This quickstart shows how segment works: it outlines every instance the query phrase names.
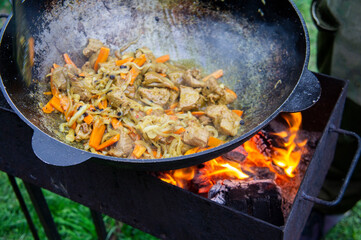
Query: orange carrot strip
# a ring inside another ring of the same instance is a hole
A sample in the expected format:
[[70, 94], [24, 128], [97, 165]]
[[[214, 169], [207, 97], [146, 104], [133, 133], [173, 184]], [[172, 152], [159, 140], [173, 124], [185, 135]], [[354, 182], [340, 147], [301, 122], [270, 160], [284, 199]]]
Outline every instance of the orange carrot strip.
[[204, 78], [203, 79], [204, 83], [206, 81], [211, 77], [213, 77], [217, 79], [223, 76], [223, 70], [221, 69], [218, 70], [212, 73]]
[[108, 140], [104, 142], [94, 149], [96, 149], [98, 151], [110, 146], [119, 141], [120, 137], [120, 134], [118, 134], [114, 136]]
[[168, 115], [174, 115], [174, 111], [171, 109], [167, 109], [163, 111]]
[[120, 66], [126, 63], [133, 61], [135, 59], [133, 57], [129, 57], [129, 58], [118, 60], [116, 61], [116, 65], [119, 66]]
[[186, 131], [185, 128], [182, 127], [180, 128], [173, 133], [177, 134], [180, 134]]
[[68, 108], [70, 104], [69, 98], [66, 96], [61, 96], [63, 97], [59, 98], [60, 104], [63, 110], [66, 111]]
[[153, 109], [151, 108], [146, 111], [146, 115], [150, 115], [152, 113]]
[[79, 75], [79, 76], [84, 77], [86, 76], [85, 72], [81, 72]]
[[53, 67], [54, 69], [60, 67], [60, 65], [59, 65], [55, 63], [54, 62]]
[[171, 104], [169, 108], [170, 109], [174, 109], [178, 106], [178, 102], [174, 102], [176, 103]]
[[196, 153], [199, 149], [199, 147], [195, 147], [195, 148], [190, 149], [187, 151], [186, 152], [184, 155], [187, 155]]
[[179, 92], [179, 88], [175, 86], [170, 89], [177, 91], [178, 92]]
[[60, 112], [64, 112], [64, 111], [61, 105], [60, 100], [58, 97], [54, 96], [53, 96], [51, 100], [49, 101], [52, 106], [57, 110]]
[[41, 109], [46, 113], [50, 113], [54, 111], [54, 107], [51, 105], [50, 101]]
[[196, 112], [191, 112], [193, 116], [199, 117], [200, 116], [201, 116], [205, 114], [205, 112], [201, 111], [194, 111]]
[[208, 140], [208, 146], [212, 147], [216, 147], [224, 143], [225, 142], [221, 140], [212, 136], [210, 136]]
[[97, 120], [94, 124], [93, 128], [89, 141], [89, 146], [90, 146], [94, 148], [98, 147], [101, 141], [105, 131], [105, 126], [102, 122], [101, 120]]
[[120, 73], [121, 79], [125, 80], [127, 76], [127, 74], [125, 73]]
[[[136, 68], [132, 67], [128, 73], [127, 78], [130, 76], [131, 79], [129, 85], [133, 85], [135, 80], [139, 74], [140, 72], [141, 71]], [[138, 58], [136, 58], [133, 62], [139, 66], [141, 67], [146, 61], [146, 58], [144, 54], [143, 54]]]
[[76, 110], [77, 109], [81, 106], [83, 105], [79, 103], [77, 104], [75, 105], [77, 106], [75, 106], [73, 111], [68, 111], [70, 112], [66, 111], [65, 113], [66, 121], [70, 122], [69, 121], [74, 114], [75, 114]]
[[146, 61], [146, 57], [145, 54], [143, 54], [138, 58], [136, 58], [133, 62], [139, 66], [139, 67], [143, 66]]
[[237, 94], [235, 92], [228, 88], [225, 88], [225, 92], [226, 91], [231, 94], [236, 98], [237, 98]]
[[85, 120], [83, 121], [89, 125], [90, 123], [91, 125], [91, 123], [93, 120], [94, 119], [92, 115], [88, 114], [83, 120]]
[[136, 144], [134, 150], [133, 149], [133, 154], [136, 158], [140, 158], [144, 153], [146, 151], [146, 147], [145, 147], [141, 145]]
[[52, 92], [50, 91], [46, 92], [43, 92], [44, 95], [52, 95]]
[[77, 125], [75, 121], [71, 127], [71, 128], [75, 130], [76, 129], [76, 125]]
[[168, 76], [164, 73], [160, 73], [158, 74], [164, 77]]
[[117, 123], [118, 125], [118, 119], [116, 118], [112, 118], [111, 123], [111, 124], [113, 128], [114, 129], [118, 128]]
[[74, 111], [69, 111], [71, 112], [65, 113], [66, 121], [68, 121], [69, 123], [69, 121], [74, 114]]
[[98, 108], [101, 109], [105, 109], [107, 106], [107, 100], [105, 99], [103, 100], [98, 104]]
[[107, 62], [106, 61], [109, 55], [110, 49], [105, 47], [101, 47], [99, 54], [94, 65], [94, 70], [97, 71], [98, 71], [99, 65], [99, 63]]
[[168, 54], [166, 55], [161, 56], [156, 59], [156, 62], [161, 63], [163, 63], [169, 60], [170, 58], [170, 57]]
[[131, 80], [130, 81], [129, 85], [133, 85], [135, 80], [139, 74], [140, 72], [139, 70], [135, 68], [131, 68], [131, 69], [128, 73], [127, 77], [130, 75]]
[[240, 117], [243, 115], [243, 111], [241, 110], [233, 110], [231, 111], [235, 113]]
[[90, 105], [88, 109], [88, 110], [93, 111], [97, 110], [96, 109], [93, 105]]
[[106, 108], [107, 108], [108, 104], [107, 99], [104, 99], [102, 102], [103, 107]]
[[121, 121], [116, 118], [112, 118], [111, 123], [113, 128], [116, 129], [119, 127], [123, 126], [122, 125]]
[[73, 66], [77, 68], [77, 67], [74, 63], [70, 58], [68, 54], [66, 53], [62, 56], [64, 56], [64, 60], [66, 63], [67, 64], [73, 65]]
[[32, 37], [31, 36], [28, 40], [29, 57], [29, 61], [31, 66], [35, 65], [34, 64], [34, 38]]

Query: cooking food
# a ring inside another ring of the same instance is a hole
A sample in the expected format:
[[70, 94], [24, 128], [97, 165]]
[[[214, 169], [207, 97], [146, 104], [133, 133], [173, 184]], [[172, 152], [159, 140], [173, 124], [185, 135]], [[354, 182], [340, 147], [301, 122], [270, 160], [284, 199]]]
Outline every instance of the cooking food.
[[217, 80], [223, 76], [223, 70], [218, 70], [209, 75], [203, 75], [199, 69], [195, 68], [188, 69], [171, 61], [169, 55], [160, 56], [157, 59], [147, 47], [138, 48], [135, 52], [126, 52], [122, 49], [117, 51], [111, 57], [110, 50], [101, 41], [94, 39], [89, 39], [89, 43], [82, 52], [88, 59], [80, 69], [73, 63], [68, 54], [64, 54], [65, 66], [54, 64], [49, 75], [50, 79], [50, 91], [44, 93], [52, 96], [48, 103], [42, 107], [43, 112], [50, 114], [61, 114], [63, 121], [59, 126], [59, 130], [64, 133], [66, 141], [73, 142], [82, 142], [84, 149], [95, 153], [125, 158], [159, 158], [173, 157], [190, 154], [220, 145], [236, 135], [240, 125], [242, 111], [238, 109], [230, 110], [228, 105], [235, 101], [237, 97], [235, 93]]

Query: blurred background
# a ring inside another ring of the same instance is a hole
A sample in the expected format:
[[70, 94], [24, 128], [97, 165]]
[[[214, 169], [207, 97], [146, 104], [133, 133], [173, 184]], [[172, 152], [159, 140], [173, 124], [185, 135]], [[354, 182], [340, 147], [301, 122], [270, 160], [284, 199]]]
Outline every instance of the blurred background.
[[[81, 205], [47, 191], [43, 190], [45, 196], [50, 209], [52, 213], [62, 239], [96, 239], [97, 237], [89, 209]], [[32, 236], [18, 202], [13, 192], [5, 173], [0, 172], [0, 240], [19, 239], [32, 239]], [[347, 213], [346, 217], [333, 228], [331, 230], [324, 239], [329, 240], [350, 239], [361, 240], [361, 202], [359, 202], [351, 211]], [[108, 235], [108, 239], [136, 239], [134, 240], [157, 239], [139, 230], [110, 218], [104, 215], [104, 219], [107, 229]], [[316, 61], [316, 48], [317, 30], [312, 21], [310, 13], [310, 8], [311, 0], [294, 0], [298, 8], [301, 12], [306, 22], [310, 36], [311, 48], [311, 53], [309, 65], [309, 70], [317, 72]], [[46, 239], [45, 234], [32, 206], [29, 198], [21, 181], [17, 180], [31, 214], [39, 233], [41, 239]], [[11, 7], [8, 0], [0, 0], [0, 13], [11, 13]], [[1, 27], [4, 23], [6, 19], [1, 19]]]

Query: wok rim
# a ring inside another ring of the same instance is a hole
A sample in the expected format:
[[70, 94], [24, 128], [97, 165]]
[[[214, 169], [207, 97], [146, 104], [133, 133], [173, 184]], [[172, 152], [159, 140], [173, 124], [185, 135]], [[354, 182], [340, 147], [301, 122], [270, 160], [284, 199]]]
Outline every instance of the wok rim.
[[[112, 157], [93, 153], [74, 147], [47, 134], [26, 118], [13, 102], [5, 86], [0, 71], [0, 87], [5, 98], [11, 107], [20, 118], [35, 131], [39, 132], [46, 137], [56, 140], [57, 144], [62, 144], [68, 147], [70, 151], [74, 151], [90, 157], [84, 161], [92, 159], [98, 159], [110, 161], [116, 163], [122, 163], [133, 166], [140, 165], [145, 167], [149, 165], [161, 164], [160, 168], [168, 164], [174, 169], [194, 165], [211, 160], [239, 146], [248, 140], [264, 127], [279, 114], [290, 99], [297, 88], [305, 71], [308, 71], [308, 66], [310, 54], [310, 44], [309, 35], [306, 24], [302, 15], [292, 0], [288, 0], [296, 14], [302, 26], [304, 36], [305, 50], [304, 59], [301, 73], [300, 73], [296, 84], [284, 102], [270, 115], [262, 122], [246, 133], [221, 145], [217, 147], [193, 154], [175, 157], [152, 159], [136, 159]], [[1, 31], [0, 46], [3, 42], [3, 38], [8, 26], [12, 19], [13, 14], [11, 13], [2, 27]], [[82, 162], [78, 162], [73, 165], [81, 163]], [[181, 167], [176, 167], [178, 165]]]

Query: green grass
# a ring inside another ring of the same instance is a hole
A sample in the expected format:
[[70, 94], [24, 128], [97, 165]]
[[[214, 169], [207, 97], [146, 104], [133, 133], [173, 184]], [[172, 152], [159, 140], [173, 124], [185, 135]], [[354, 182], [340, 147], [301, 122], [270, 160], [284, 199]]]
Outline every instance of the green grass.
[[3, 13], [9, 13], [11, 10], [11, 6], [9, 1], [7, 0], [1, 0], [0, 3], [0, 12]]
[[[88, 208], [45, 190], [43, 191], [52, 213], [62, 239], [96, 239], [96, 235], [95, 231]], [[32, 236], [20, 208], [18, 203], [5, 174], [0, 171], [0, 240], [25, 239], [32, 239]], [[361, 240], [361, 201], [351, 211], [349, 215], [333, 228], [325, 238], [325, 240], [352, 239]], [[109, 238], [112, 234], [112, 239], [141, 240], [155, 239], [155, 238], [136, 229], [116, 221], [110, 217], [104, 216]], [[296, 0], [295, 2], [305, 19], [309, 32], [311, 44], [311, 54], [310, 58], [309, 69], [313, 71], [317, 71], [316, 62], [316, 44], [317, 30], [314, 26], [310, 14], [310, 4], [311, 0]], [[28, 196], [22, 183], [18, 181], [22, 192], [38, 230], [41, 239], [45, 239], [45, 234], [36, 215], [34, 210], [31, 205]], [[7, 0], [0, 0], [0, 12], [10, 12], [10, 6]]]
[[[42, 190], [48, 204], [62, 239], [74, 239], [89, 240], [97, 238], [95, 228], [91, 217], [90, 210], [86, 207], [65, 198], [59, 196], [46, 190]], [[14, 193], [5, 173], [0, 172], [0, 240], [25, 239], [32, 239], [32, 236]], [[108, 216], [103, 217], [108, 233], [108, 238], [117, 239], [128, 240], [132, 239], [137, 240], [155, 240], [155, 238], [127, 225], [116, 221]], [[31, 215], [37, 228], [40, 239], [46, 239], [46, 236], [29, 198], [22, 181], [18, 179], [17, 182], [25, 200]]]
[[331, 240], [348, 239], [361, 240], [361, 201], [350, 211], [349, 215], [339, 222], [327, 235], [325, 239], [326, 240]]
[[10, 184], [7, 180], [5, 173], [0, 172], [0, 207], [1, 211], [0, 218], [0, 240], [11, 239], [29, 239], [29, 231], [26, 222], [25, 218], [23, 216], [18, 203], [16, 200], [15, 195], [12, 191]]
[[295, 4], [302, 14], [303, 17], [306, 23], [307, 28], [309, 33], [310, 43], [310, 55], [309, 66], [309, 70], [317, 72], [316, 59], [316, 55], [317, 51], [316, 47], [317, 33], [317, 29], [313, 23], [310, 10], [311, 0], [294, 0]]

